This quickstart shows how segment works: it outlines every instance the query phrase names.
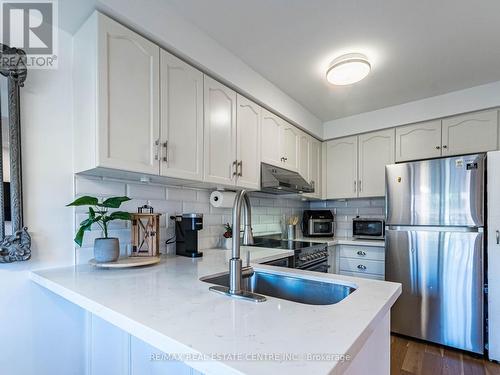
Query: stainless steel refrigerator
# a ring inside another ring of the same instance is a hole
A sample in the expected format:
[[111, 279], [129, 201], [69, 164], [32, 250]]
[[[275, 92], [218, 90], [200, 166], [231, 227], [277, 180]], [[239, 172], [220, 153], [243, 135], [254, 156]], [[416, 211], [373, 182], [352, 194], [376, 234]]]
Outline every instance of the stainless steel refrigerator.
[[391, 328], [393, 332], [477, 353], [483, 353], [484, 347], [483, 331], [484, 327], [484, 285], [483, 268], [484, 238], [485, 154], [471, 155], [389, 165], [386, 170], [386, 280], [403, 283], [402, 294], [392, 309], [391, 316]]

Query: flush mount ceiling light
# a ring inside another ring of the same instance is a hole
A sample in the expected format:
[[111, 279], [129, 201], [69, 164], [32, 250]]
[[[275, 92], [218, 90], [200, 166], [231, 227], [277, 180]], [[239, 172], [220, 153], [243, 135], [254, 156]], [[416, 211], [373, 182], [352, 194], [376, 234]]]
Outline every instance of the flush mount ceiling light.
[[331, 84], [338, 85], [347, 85], [355, 83], [366, 77], [370, 72], [371, 66], [366, 56], [358, 53], [350, 53], [336, 58], [330, 65], [326, 73], [326, 78]]

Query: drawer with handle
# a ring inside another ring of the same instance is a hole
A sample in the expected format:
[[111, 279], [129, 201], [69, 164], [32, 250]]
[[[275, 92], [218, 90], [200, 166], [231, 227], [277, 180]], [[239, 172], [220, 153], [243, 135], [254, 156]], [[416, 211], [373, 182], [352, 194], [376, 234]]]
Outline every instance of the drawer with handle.
[[385, 265], [384, 261], [368, 260], [363, 260], [350, 258], [346, 258], [340, 257], [339, 267], [340, 271], [356, 272], [361, 273], [366, 273], [378, 275], [384, 275], [385, 269]]
[[342, 245], [341, 247], [340, 245], [339, 256], [342, 257], [360, 259], [376, 260], [383, 261], [385, 260], [385, 248], [383, 247], [362, 246]]

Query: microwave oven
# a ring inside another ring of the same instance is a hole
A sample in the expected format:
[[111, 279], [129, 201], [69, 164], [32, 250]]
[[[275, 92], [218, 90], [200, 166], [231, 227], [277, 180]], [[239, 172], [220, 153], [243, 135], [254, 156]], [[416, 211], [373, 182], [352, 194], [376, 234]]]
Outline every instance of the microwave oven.
[[359, 239], [385, 239], [385, 219], [360, 218], [353, 218], [353, 237]]

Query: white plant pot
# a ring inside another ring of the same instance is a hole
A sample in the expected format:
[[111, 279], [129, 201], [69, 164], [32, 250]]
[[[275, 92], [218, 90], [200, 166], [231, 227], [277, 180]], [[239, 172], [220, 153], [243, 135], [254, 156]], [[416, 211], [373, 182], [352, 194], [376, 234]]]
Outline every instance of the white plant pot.
[[232, 238], [227, 238], [223, 237], [223, 245], [225, 249], [230, 249], [228, 250], [232, 249]]

